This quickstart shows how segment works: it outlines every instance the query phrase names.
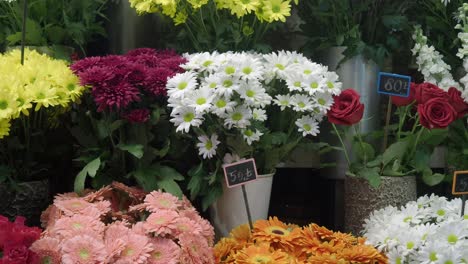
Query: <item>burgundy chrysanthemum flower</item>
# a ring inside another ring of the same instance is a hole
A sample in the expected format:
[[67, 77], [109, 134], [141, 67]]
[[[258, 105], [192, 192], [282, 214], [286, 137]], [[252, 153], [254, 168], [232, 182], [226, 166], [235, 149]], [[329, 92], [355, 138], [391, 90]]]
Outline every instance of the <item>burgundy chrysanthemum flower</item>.
[[142, 65], [134, 63], [127, 63], [127, 67], [125, 69], [126, 71], [125, 80], [131, 84], [139, 86], [144, 84], [146, 79], [147, 79], [148, 73], [148, 68]]
[[144, 88], [145, 90], [155, 96], [167, 95], [166, 87], [167, 79], [171, 77], [176, 74], [175, 73], [169, 69], [160, 67], [162, 68], [154, 68], [148, 71], [148, 75], [146, 81], [145, 79]]
[[130, 57], [128, 57], [128, 61], [129, 60], [136, 63], [144, 65], [151, 68], [158, 67], [159, 67], [160, 63], [160, 59], [155, 55], [143, 54], [141, 54], [136, 56]]
[[157, 53], [158, 52], [154, 49], [150, 48], [139, 48], [132, 50], [128, 52], [127, 52], [126, 56], [136, 56], [144, 54], [151, 55], [156, 55]]
[[79, 75], [84, 72], [96, 66], [100, 66], [101, 65], [102, 57], [90, 57], [77, 61], [70, 66], [71, 69], [74, 73]]
[[107, 82], [113, 78], [114, 78], [114, 74], [109, 69], [96, 66], [87, 69], [80, 73], [79, 74], [80, 80], [80, 84], [84, 86], [85, 85], [89, 85], [94, 87], [95, 88], [104, 86], [106, 82]]
[[99, 89], [93, 88], [92, 93], [95, 101], [98, 106], [98, 111], [103, 111], [106, 109], [110, 110], [114, 108], [118, 109], [126, 107], [132, 102], [136, 102], [140, 100], [140, 94], [139, 89], [126, 82], [122, 82], [116, 85], [103, 86]]
[[135, 109], [137, 110], [133, 110], [123, 116], [126, 120], [132, 123], [144, 123], [148, 121], [150, 116], [150, 110], [146, 109]]
[[178, 73], [184, 72], [184, 69], [181, 68], [180, 65], [185, 63], [188, 61], [184, 58], [180, 57], [173, 57], [162, 60], [160, 63], [161, 67], [166, 67], [175, 72]]
[[171, 49], [167, 49], [165, 50], [161, 50], [157, 52], [157, 56], [161, 59], [164, 59], [176, 57], [181, 57], [175, 52], [176, 51]]

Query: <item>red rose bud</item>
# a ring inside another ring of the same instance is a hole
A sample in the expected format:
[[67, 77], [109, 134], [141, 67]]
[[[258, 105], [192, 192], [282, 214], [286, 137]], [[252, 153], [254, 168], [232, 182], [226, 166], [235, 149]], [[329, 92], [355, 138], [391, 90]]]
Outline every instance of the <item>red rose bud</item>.
[[457, 116], [458, 118], [462, 118], [466, 114], [468, 113], [468, 105], [464, 100], [461, 95], [461, 91], [453, 87], [450, 87], [448, 91], [448, 95], [452, 106], [455, 110], [457, 112]]
[[431, 98], [424, 103], [418, 105], [418, 112], [420, 116], [420, 121], [421, 125], [429, 129], [440, 128], [445, 128], [457, 118], [457, 113], [448, 100], [444, 98]]
[[406, 106], [414, 102], [415, 100], [415, 95], [418, 84], [417, 84], [413, 82], [410, 85], [410, 93], [408, 97], [392, 96], [391, 97], [392, 103], [397, 106], [399, 107], [402, 106]]
[[437, 86], [431, 83], [422, 83], [415, 87], [415, 97], [418, 104], [423, 104], [430, 99], [435, 98], [444, 98], [448, 99], [448, 94]]
[[364, 105], [360, 101], [360, 95], [353, 89], [349, 88], [341, 92], [341, 94], [337, 96], [334, 96], [334, 103], [331, 108], [328, 112], [327, 115], [329, 122], [340, 125], [345, 125], [349, 126], [359, 122], [362, 119], [364, 111]]

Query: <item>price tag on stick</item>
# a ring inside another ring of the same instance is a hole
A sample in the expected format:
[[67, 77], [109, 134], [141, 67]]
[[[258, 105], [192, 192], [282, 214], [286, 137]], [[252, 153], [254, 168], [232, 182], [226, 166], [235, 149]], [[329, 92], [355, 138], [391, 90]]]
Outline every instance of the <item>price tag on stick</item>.
[[[411, 77], [403, 75], [395, 74], [391, 73], [379, 72], [378, 77], [378, 83], [377, 85], [378, 89], [378, 93], [383, 94], [394, 96], [407, 97], [410, 95]], [[385, 151], [387, 147], [388, 139], [389, 125], [391, 117], [392, 105], [391, 98], [389, 98], [386, 117], [386, 121], [383, 140], [382, 151]]]
[[465, 208], [466, 200], [468, 193], [468, 171], [455, 171], [453, 178], [452, 194], [457, 195], [462, 195], [462, 203], [461, 216], [463, 217], [465, 213]]
[[245, 187], [245, 185], [249, 182], [255, 181], [257, 178], [257, 173], [255, 161], [254, 159], [249, 159], [226, 165], [223, 166], [226, 181], [228, 188], [233, 188], [239, 186], [241, 186], [247, 214], [248, 219], [249, 223], [250, 229], [253, 230], [253, 223], [250, 210], [247, 194]]

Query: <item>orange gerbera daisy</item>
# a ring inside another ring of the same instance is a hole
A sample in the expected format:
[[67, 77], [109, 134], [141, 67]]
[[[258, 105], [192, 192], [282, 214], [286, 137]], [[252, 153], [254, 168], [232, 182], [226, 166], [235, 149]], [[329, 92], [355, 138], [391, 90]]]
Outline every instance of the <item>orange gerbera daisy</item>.
[[265, 244], [261, 245], [252, 245], [241, 250], [235, 255], [236, 264], [290, 264], [289, 259], [287, 254], [281, 251], [271, 251], [272, 249], [268, 245]]
[[279, 219], [275, 217], [268, 220], [259, 220], [254, 224], [254, 228], [253, 239], [257, 241], [262, 241], [270, 243], [273, 248], [279, 249], [283, 249], [288, 252], [293, 250], [296, 242], [300, 237], [300, 229], [292, 229], [284, 223], [278, 220]]
[[319, 247], [321, 243], [312, 226], [313, 225], [311, 225], [304, 227], [301, 231], [300, 237], [299, 239], [295, 241], [296, 251], [297, 252], [301, 252], [299, 256], [302, 259], [306, 258], [311, 255], [315, 253], [317, 248]]
[[234, 261], [232, 257], [237, 251], [243, 247], [242, 245], [238, 243], [235, 239], [230, 237], [231, 238], [223, 238], [216, 244], [214, 248], [214, 252], [216, 263], [233, 263], [233, 260]]
[[323, 254], [319, 255], [312, 256], [308, 259], [308, 263], [313, 264], [348, 264], [349, 262], [339, 256], [338, 256], [335, 254]]
[[241, 225], [235, 228], [230, 232], [230, 236], [236, 240], [237, 242], [246, 243], [251, 241], [251, 232], [250, 228], [248, 224], [244, 224], [246, 225]]
[[348, 261], [352, 263], [367, 263], [371, 264], [382, 263], [382, 264], [387, 263], [387, 258], [384, 256], [372, 246], [364, 245], [357, 245], [349, 248], [345, 248], [339, 252], [340, 256]]

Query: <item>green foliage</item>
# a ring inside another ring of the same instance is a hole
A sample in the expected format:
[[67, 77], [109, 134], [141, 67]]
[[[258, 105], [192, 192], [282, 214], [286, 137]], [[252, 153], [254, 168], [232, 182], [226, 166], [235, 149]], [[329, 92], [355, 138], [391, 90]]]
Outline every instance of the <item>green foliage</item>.
[[[60, 46], [65, 45], [81, 49], [84, 53], [84, 46], [98, 36], [105, 36], [105, 31], [103, 25], [105, 17], [103, 13], [108, 0], [69, 0], [65, 1], [45, 0], [30, 0], [28, 3], [28, 14], [26, 36], [26, 45], [37, 46]], [[23, 1], [17, 1], [9, 3], [0, 1], [0, 46], [12, 46], [19, 45], [21, 40], [21, 26]]]

